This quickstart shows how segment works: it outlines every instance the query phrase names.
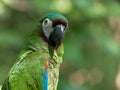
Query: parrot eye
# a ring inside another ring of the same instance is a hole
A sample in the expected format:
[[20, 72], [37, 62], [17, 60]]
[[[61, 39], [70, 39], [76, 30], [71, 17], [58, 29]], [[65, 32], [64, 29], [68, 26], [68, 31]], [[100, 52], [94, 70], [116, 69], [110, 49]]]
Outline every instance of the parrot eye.
[[48, 20], [47, 18], [44, 22], [45, 26], [46, 25], [48, 24]]
[[47, 18], [47, 19], [44, 20], [43, 23], [44, 26], [48, 26], [51, 25], [52, 21]]

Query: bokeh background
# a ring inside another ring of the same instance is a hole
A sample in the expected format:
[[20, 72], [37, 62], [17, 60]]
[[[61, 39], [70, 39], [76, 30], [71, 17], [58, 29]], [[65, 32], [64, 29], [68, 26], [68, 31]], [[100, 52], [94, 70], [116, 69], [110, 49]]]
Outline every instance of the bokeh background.
[[14, 63], [20, 50], [24, 47], [26, 39], [34, 29], [38, 23], [39, 19], [43, 14], [51, 12], [59, 12], [63, 14], [67, 17], [69, 21], [69, 25], [68, 30], [66, 34], [64, 42], [65, 48], [64, 60], [62, 65], [61, 65], [59, 85], [58, 86], [58, 90], [120, 90], [120, 0], [0, 0], [0, 84], [2, 85], [10, 69]]

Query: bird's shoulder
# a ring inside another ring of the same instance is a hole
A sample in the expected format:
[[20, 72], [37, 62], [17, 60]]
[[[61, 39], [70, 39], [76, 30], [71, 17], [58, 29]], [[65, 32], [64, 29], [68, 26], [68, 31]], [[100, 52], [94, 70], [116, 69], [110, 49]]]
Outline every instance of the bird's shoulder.
[[14, 71], [12, 69], [16, 70], [20, 69], [24, 68], [22, 69], [28, 69], [26, 70], [31, 69], [34, 67], [39, 67], [37, 66], [42, 67], [44, 66], [47, 59], [47, 55], [46, 55], [39, 51], [33, 51], [27, 50], [29, 51], [22, 51], [18, 57], [17, 62], [16, 62], [11, 70]]
[[[17, 61], [11, 69], [9, 73], [7, 81], [4, 83], [3, 88], [11, 88], [14, 90], [14, 89], [16, 90], [16, 88], [22, 88], [21, 90], [24, 88], [28, 87], [26, 86], [29, 85], [30, 87], [30, 84], [32, 88], [36, 88], [37, 86], [41, 85], [40, 82], [40, 76], [41, 78], [44, 74], [44, 69], [45, 63], [47, 59], [45, 54], [41, 54], [43, 53], [39, 51], [31, 51], [27, 50], [29, 51], [22, 51], [19, 56]], [[32, 86], [34, 82], [36, 82], [36, 86]], [[18, 87], [16, 87], [21, 85], [24, 84], [24, 86]], [[8, 85], [6, 84], [10, 84]], [[5, 86], [7, 85], [7, 87]]]

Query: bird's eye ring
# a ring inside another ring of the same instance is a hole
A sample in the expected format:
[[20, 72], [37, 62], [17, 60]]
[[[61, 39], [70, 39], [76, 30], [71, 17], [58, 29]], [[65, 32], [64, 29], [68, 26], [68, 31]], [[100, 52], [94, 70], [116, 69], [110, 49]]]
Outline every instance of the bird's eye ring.
[[49, 21], [48, 20], [47, 18], [44, 22], [44, 25], [47, 25]]

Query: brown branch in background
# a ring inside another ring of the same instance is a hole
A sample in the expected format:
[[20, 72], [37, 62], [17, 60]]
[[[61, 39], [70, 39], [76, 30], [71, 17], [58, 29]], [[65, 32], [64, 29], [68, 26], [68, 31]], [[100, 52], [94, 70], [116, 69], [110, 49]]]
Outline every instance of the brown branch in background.
[[2, 0], [3, 3], [11, 8], [16, 10], [19, 11], [26, 11], [30, 10], [30, 6], [28, 2], [28, 0]]

